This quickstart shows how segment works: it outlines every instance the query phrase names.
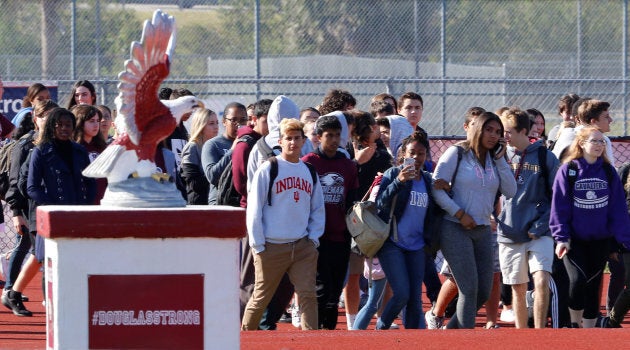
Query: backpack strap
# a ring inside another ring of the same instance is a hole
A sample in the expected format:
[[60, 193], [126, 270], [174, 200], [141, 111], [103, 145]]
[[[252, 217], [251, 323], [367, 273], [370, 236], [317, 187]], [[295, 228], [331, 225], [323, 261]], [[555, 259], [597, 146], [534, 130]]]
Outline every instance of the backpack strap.
[[[269, 206], [271, 206], [271, 199], [273, 184], [278, 174], [278, 162], [276, 156], [268, 157], [268, 161], [270, 162], [270, 174], [269, 187], [267, 197], [267, 201]], [[308, 168], [312, 178], [313, 184], [314, 186], [317, 182], [318, 176], [313, 165], [307, 162], [303, 162]]]
[[612, 164], [605, 162], [604, 161], [603, 165], [607, 178], [609, 184], [612, 183], [614, 177], [613, 172], [615, 172], [616, 171], [612, 165]]
[[450, 182], [451, 189], [451, 193], [448, 195], [452, 197], [452, 191], [457, 175], [459, 167], [461, 161], [463, 156], [464, 148], [459, 145], [454, 145], [457, 149], [457, 160], [455, 169], [451, 179], [451, 184]]
[[278, 174], [278, 165], [277, 158], [274, 156], [267, 158], [270, 163], [270, 176], [268, 192], [267, 201], [269, 206], [271, 206], [271, 198], [273, 185], [276, 178]]
[[546, 193], [548, 198], [551, 198], [552, 193], [552, 189], [549, 183], [549, 170], [547, 166], [547, 152], [548, 152], [547, 148], [541, 146], [538, 149], [538, 161], [542, 178], [544, 179]]
[[574, 160], [571, 160], [568, 164], [567, 178], [569, 186], [568, 191], [570, 200], [571, 198], [572, 200], [573, 196], [574, 188], [578, 173], [578, 169], [577, 165]]
[[263, 155], [265, 159], [267, 159], [275, 156], [274, 149], [275, 148], [271, 148], [267, 143], [266, 144], [265, 137], [261, 137], [256, 143], [258, 147], [259, 152]]
[[317, 182], [317, 180], [318, 176], [314, 167], [311, 163], [307, 162], [304, 162], [304, 163], [308, 168], [311, 174], [312, 180], [314, 186]]

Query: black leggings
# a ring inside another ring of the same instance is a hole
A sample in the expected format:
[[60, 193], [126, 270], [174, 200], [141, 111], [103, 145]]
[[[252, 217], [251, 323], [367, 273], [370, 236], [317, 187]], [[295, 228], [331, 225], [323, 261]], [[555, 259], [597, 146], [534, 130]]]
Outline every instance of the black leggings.
[[611, 319], [612, 319], [619, 324], [623, 321], [625, 315], [630, 309], [630, 252], [623, 253], [623, 264], [625, 268], [625, 288], [619, 295], [611, 311]]
[[584, 310], [583, 318], [588, 319], [593, 319], [597, 317], [599, 313], [600, 303], [599, 291], [602, 279], [603, 272], [610, 250], [610, 240], [606, 239], [602, 240], [582, 241], [573, 239], [571, 242], [571, 248], [563, 260], [566, 268], [570, 283], [569, 286], [569, 300], [568, 307], [574, 310]]

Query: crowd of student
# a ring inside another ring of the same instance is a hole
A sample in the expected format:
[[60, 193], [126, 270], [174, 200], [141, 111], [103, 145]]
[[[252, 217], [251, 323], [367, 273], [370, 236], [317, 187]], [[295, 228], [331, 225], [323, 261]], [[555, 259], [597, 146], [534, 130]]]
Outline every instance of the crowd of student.
[[[373, 97], [368, 111], [358, 110], [356, 100], [348, 91], [331, 88], [317, 107], [299, 106], [287, 96], [259, 100], [247, 106], [237, 102], [227, 103], [220, 121], [215, 111], [203, 107], [184, 117], [172, 134], [158, 146], [156, 161], [159, 170], [170, 175], [189, 205], [235, 205], [246, 209], [247, 234], [241, 244], [240, 309], [243, 330], [274, 329], [290, 308], [295, 326], [305, 329], [337, 329], [339, 302], [342, 294], [348, 329], [366, 329], [377, 313], [376, 329], [397, 328], [396, 319], [400, 317], [405, 328], [474, 328], [477, 311], [486, 304], [488, 328], [497, 328], [499, 294], [503, 294], [504, 314], [511, 306], [516, 327], [619, 327], [630, 305], [630, 233], [628, 164], [616, 171], [610, 140], [603, 134], [610, 131], [609, 103], [568, 94], [559, 101], [559, 112], [565, 121], [547, 138], [543, 115], [537, 109], [501, 108], [496, 114], [479, 107], [470, 108], [463, 121], [467, 139], [447, 149], [439, 159], [432, 159], [427, 132], [420, 127], [425, 102], [419, 94], [410, 91], [397, 98], [385, 93]], [[37, 235], [34, 214], [36, 206], [46, 204], [97, 205], [105, 192], [106, 180], [85, 178], [80, 172], [115, 138], [115, 122], [107, 106], [97, 106], [94, 86], [86, 80], [75, 83], [65, 109], [57, 106], [41, 83], [30, 86], [21, 110], [11, 123], [2, 123], [6, 144], [0, 150], [11, 149], [5, 197], [18, 235], [1, 301], [18, 316], [30, 316], [21, 293], [38, 271], [44, 258], [43, 239]], [[375, 201], [380, 218], [391, 223], [392, 232], [374, 259], [365, 259], [353, 244], [344, 219], [353, 202], [363, 199]], [[606, 315], [601, 315], [599, 302], [603, 271], [608, 262], [612, 274]], [[444, 284], [438, 278], [435, 252], [428, 249], [428, 239], [438, 240], [445, 261], [440, 270]], [[193, 94], [190, 90], [162, 88], [160, 98], [165, 100]], [[433, 306], [422, 310], [422, 283]], [[370, 279], [361, 305], [363, 273]], [[449, 303], [456, 305], [445, 323]], [[33, 254], [21, 267], [29, 251]]]

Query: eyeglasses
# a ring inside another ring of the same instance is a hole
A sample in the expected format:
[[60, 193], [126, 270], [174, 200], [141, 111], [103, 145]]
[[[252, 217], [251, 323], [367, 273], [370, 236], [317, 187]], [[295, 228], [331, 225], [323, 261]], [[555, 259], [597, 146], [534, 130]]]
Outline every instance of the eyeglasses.
[[228, 120], [231, 124], [236, 125], [244, 125], [246, 124], [248, 120], [246, 119], [227, 118], [226, 118], [224, 119]]
[[589, 139], [585, 141], [595, 145], [605, 145], [606, 143], [607, 142], [603, 139]]

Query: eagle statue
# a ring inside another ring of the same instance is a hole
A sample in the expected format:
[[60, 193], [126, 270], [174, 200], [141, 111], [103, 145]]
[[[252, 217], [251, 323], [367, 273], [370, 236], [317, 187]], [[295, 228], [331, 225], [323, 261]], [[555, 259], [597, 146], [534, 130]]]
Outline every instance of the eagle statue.
[[108, 189], [114, 184], [125, 181], [131, 176], [141, 178], [150, 178], [156, 174], [155, 156], [158, 144], [172, 133], [184, 114], [191, 112], [194, 108], [203, 107], [203, 103], [194, 96], [186, 96], [173, 100], [164, 101], [158, 98], [158, 90], [162, 81], [168, 76], [176, 39], [175, 19], [160, 10], [156, 10], [151, 21], [145, 20], [142, 35], [141, 42], [131, 42], [131, 59], [125, 61], [125, 70], [119, 73], [118, 95], [115, 100], [117, 110], [116, 125], [118, 136], [83, 172], [83, 176], [97, 178], [107, 177]]

